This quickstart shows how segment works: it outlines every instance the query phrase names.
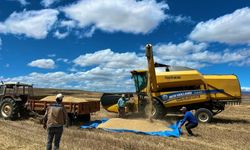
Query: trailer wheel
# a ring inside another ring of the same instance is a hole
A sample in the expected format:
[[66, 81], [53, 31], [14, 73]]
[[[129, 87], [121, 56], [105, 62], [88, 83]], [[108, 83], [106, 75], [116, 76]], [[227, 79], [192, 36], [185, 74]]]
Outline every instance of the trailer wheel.
[[82, 114], [80, 118], [84, 121], [90, 121], [91, 119], [91, 115], [89, 114], [84, 114], [83, 116]]
[[66, 124], [68, 126], [72, 126], [74, 121], [74, 118], [72, 114], [68, 114], [68, 116]]
[[5, 98], [1, 101], [0, 106], [0, 114], [2, 118], [7, 119], [13, 120], [17, 118], [18, 114], [18, 104], [11, 98]]
[[153, 118], [158, 119], [162, 119], [166, 114], [165, 110], [161, 103], [159, 101], [155, 100], [153, 102], [153, 107], [152, 114], [151, 114]]
[[198, 121], [203, 123], [207, 123], [211, 122], [213, 115], [213, 114], [209, 109], [203, 108], [201, 108], [197, 110], [196, 109], [195, 116], [198, 120]]

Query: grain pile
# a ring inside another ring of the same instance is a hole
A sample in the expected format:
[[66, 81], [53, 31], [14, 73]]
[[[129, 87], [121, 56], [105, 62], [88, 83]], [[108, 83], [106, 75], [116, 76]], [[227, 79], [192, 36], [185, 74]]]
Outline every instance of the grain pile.
[[[84, 98], [81, 98], [69, 96], [64, 96], [63, 101], [64, 102], [86, 102], [88, 101]], [[48, 96], [44, 98], [39, 101], [55, 101], [56, 99], [56, 97], [54, 96]]]
[[145, 132], [155, 132], [159, 131], [172, 130], [168, 128], [166, 122], [161, 121], [157, 121], [151, 122], [148, 120], [126, 119], [115, 118], [111, 118], [113, 119], [110, 119], [106, 122], [99, 125], [97, 128], [115, 129], [120, 129], [133, 130]]

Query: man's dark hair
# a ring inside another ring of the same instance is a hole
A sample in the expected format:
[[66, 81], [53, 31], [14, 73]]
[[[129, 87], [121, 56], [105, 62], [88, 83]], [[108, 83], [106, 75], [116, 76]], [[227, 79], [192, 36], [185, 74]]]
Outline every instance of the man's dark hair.
[[59, 103], [63, 102], [62, 101], [62, 99], [58, 98], [56, 98], [56, 102]]

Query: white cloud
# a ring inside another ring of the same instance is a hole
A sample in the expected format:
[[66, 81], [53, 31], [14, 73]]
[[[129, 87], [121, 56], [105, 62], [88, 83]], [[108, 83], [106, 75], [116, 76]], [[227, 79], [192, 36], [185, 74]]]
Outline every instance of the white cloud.
[[27, 0], [8, 0], [10, 1], [14, 1], [18, 2], [22, 5], [25, 6], [31, 3], [27, 2]]
[[243, 66], [250, 66], [250, 58], [249, 57], [243, 61], [239, 63], [234, 64], [234, 65]]
[[92, 37], [92, 36], [94, 33], [96, 29], [94, 26], [93, 27], [92, 26], [90, 30], [89, 28], [89, 30], [84, 32], [84, 37]]
[[250, 44], [250, 8], [248, 7], [244, 7], [246, 8], [239, 9], [230, 14], [225, 15], [215, 19], [211, 19], [205, 22], [202, 22], [198, 23], [189, 36], [192, 39], [198, 41], [219, 42], [223, 43], [236, 44], [243, 44], [245, 43]]
[[39, 60], [35, 60], [29, 63], [28, 66], [41, 68], [46, 69], [54, 69], [55, 67], [55, 62], [51, 59], [37, 59]]
[[137, 56], [137, 54], [133, 52], [117, 53], [114, 52], [110, 49], [106, 49], [104, 50], [97, 51], [94, 53], [89, 53], [82, 55], [81, 55], [73, 61], [75, 64], [83, 67], [88, 66], [98, 66], [110, 68], [128, 68], [130, 69], [138, 67], [140, 68], [146, 65], [145, 64], [144, 62], [146, 58]]
[[176, 16], [172, 15], [167, 15], [167, 19], [169, 22], [182, 23], [191, 23], [191, 24], [195, 23], [191, 18], [190, 16], [186, 16], [180, 15]]
[[250, 87], [241, 87], [241, 90], [245, 92], [250, 92]]
[[24, 10], [23, 12], [16, 13], [18, 12], [13, 12], [4, 22], [0, 22], [0, 33], [9, 34], [23, 35], [37, 39], [41, 39], [45, 38], [52, 27], [57, 20], [57, 15], [60, 13], [56, 10], [50, 9], [42, 9], [44, 10], [39, 10], [35, 11], [35, 10], [28, 11]]
[[53, 35], [55, 37], [59, 39], [63, 39], [69, 35], [69, 32], [66, 32], [62, 33], [58, 31], [60, 30], [56, 30]]
[[228, 50], [217, 52], [216, 52], [209, 50], [209, 48], [207, 44], [203, 43], [197, 43], [197, 44], [191, 41], [185, 41], [185, 42], [177, 44], [170, 43], [164, 44], [158, 44], [154, 47], [154, 51], [156, 58], [156, 60], [172, 65], [181, 65], [190, 67], [195, 68], [200, 68], [210, 64], [231, 63], [238, 66], [243, 65], [247, 65], [250, 58], [250, 49]]
[[[72, 88], [85, 90], [90, 91], [104, 91], [109, 92], [114, 91], [125, 92], [132, 91], [133, 87], [133, 82], [130, 78], [126, 79], [128, 75], [124, 75], [122, 71], [124, 70], [120, 69], [116, 69], [100, 68], [99, 67], [83, 72], [79, 71], [75, 73], [56, 72], [46, 73], [38, 73], [34, 72], [29, 74], [25, 76], [20, 76], [12, 78], [6, 78], [0, 77], [0, 80], [7, 82], [11, 81], [20, 82], [26, 82], [34, 84], [35, 87], [56, 88]], [[115, 76], [116, 78], [113, 77]]]
[[79, 72], [79, 70], [74, 66], [70, 68], [69, 67], [68, 71], [73, 72]]
[[65, 14], [69, 18], [75, 21], [78, 28], [82, 28], [95, 27], [95, 29], [99, 29], [108, 32], [115, 32], [119, 31], [138, 34], [139, 33], [145, 34], [150, 32], [155, 29], [158, 25], [166, 19], [166, 15], [164, 12], [164, 10], [168, 9], [168, 5], [164, 3], [158, 3], [154, 0], [144, 0], [140, 1], [132, 0], [121, 0], [117, 1], [109, 0], [82, 0], [70, 5], [65, 7], [61, 9]]
[[42, 0], [41, 3], [41, 5], [45, 6], [43, 7], [48, 7], [52, 5], [54, 3], [59, 2], [59, 0]]
[[158, 55], [164, 57], [162, 58], [168, 59], [179, 58], [180, 56], [184, 56], [188, 54], [199, 52], [207, 48], [207, 44], [203, 43], [195, 44], [194, 42], [190, 41], [185, 41], [185, 42], [177, 44], [170, 43], [164, 44], [158, 44], [155, 46], [154, 47], [155, 51]]
[[60, 61], [65, 63], [69, 63], [71, 62], [67, 59], [65, 58], [57, 58], [56, 61], [57, 61], [61, 62]]

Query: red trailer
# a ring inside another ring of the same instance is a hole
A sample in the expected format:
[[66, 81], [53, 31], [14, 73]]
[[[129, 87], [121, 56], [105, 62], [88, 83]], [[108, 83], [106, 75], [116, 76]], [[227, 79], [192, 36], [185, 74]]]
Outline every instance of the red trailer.
[[[83, 102], [62, 102], [68, 114], [70, 120], [80, 118], [85, 120], [83, 121], [89, 121], [90, 119], [90, 114], [95, 112], [100, 111], [100, 101], [85, 101]], [[48, 101], [44, 100], [43, 101], [39, 100], [28, 100], [28, 102], [27, 104], [29, 109], [36, 112], [44, 113], [46, 110], [46, 108], [54, 102], [49, 100]]]

